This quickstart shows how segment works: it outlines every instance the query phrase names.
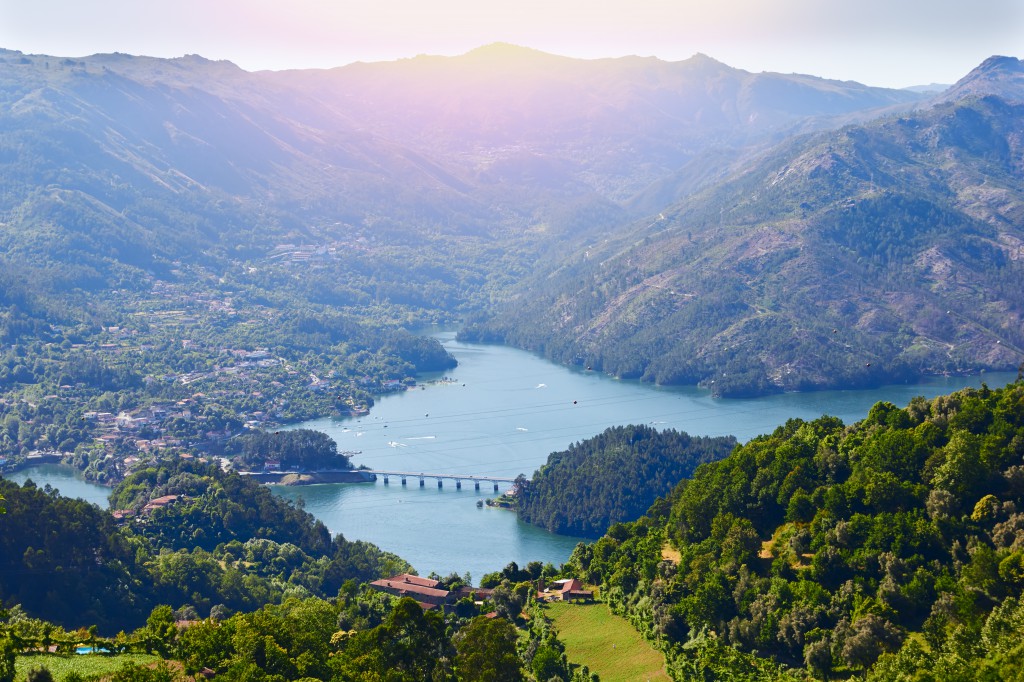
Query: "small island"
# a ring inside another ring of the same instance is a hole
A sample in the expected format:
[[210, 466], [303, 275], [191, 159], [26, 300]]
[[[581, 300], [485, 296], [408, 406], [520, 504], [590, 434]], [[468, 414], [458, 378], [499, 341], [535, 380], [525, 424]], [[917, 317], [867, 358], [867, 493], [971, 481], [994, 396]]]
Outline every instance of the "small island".
[[375, 481], [377, 476], [367, 471], [353, 469], [348, 455], [359, 453], [338, 451], [336, 442], [324, 433], [309, 429], [293, 429], [295, 430], [259, 431], [245, 434], [231, 441], [225, 453], [227, 463], [244, 475], [249, 476], [262, 483], [285, 485], [305, 485], [327, 483], [354, 483]]

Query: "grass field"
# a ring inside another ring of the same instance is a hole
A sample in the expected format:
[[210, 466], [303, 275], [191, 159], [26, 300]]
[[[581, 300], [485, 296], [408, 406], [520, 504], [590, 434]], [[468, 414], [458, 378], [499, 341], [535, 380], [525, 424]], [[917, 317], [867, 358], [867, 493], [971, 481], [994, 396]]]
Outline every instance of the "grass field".
[[16, 660], [16, 682], [24, 681], [29, 670], [36, 667], [45, 667], [50, 671], [54, 679], [59, 682], [70, 672], [76, 672], [84, 676], [113, 673], [127, 662], [135, 664], [149, 664], [160, 660], [159, 656], [143, 654], [123, 654], [114, 656], [94, 655], [70, 655], [66, 656], [53, 654], [34, 654], [30, 655], [19, 655]]
[[552, 603], [547, 608], [558, 632], [559, 639], [565, 644], [568, 660], [572, 663], [586, 665], [592, 671], [598, 674], [602, 682], [667, 682], [671, 679], [664, 670], [664, 656], [642, 638], [626, 620], [613, 614], [604, 603], [582, 604]]

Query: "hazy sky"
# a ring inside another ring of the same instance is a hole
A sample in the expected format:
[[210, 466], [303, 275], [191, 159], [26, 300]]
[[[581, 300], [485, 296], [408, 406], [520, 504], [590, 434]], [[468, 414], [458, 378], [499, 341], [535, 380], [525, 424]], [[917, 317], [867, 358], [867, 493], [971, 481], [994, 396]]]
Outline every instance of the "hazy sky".
[[1024, 0], [515, 0], [196, 0], [0, 0], [0, 47], [74, 58], [104, 51], [167, 57], [196, 54], [212, 59], [227, 59], [248, 70], [339, 66], [355, 61], [391, 60], [423, 54], [457, 55], [484, 44], [502, 41], [564, 55], [588, 58], [634, 54], [680, 61], [700, 51], [732, 66], [752, 71], [796, 72], [890, 87], [953, 82], [993, 53], [1021, 57], [1024, 52]]

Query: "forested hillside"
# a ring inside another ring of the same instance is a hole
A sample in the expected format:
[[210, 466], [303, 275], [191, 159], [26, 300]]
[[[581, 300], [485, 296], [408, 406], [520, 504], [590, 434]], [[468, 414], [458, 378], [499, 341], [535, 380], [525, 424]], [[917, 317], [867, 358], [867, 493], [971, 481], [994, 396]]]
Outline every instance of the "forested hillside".
[[871, 386], [933, 374], [1016, 368], [1024, 358], [1024, 260], [1020, 259], [1024, 235], [1024, 169], [1020, 136], [1024, 105], [1018, 98], [1024, 73], [1015, 59], [992, 59], [933, 106], [826, 133], [793, 138], [729, 171], [723, 181], [679, 202], [607, 240], [588, 240], [553, 273], [543, 272], [491, 316], [467, 328], [461, 338], [509, 343], [541, 352], [558, 361], [664, 384], [698, 383], [723, 396], [746, 396], [786, 390]]
[[107, 635], [141, 626], [152, 609], [159, 604], [187, 605], [204, 618], [216, 606], [219, 612], [250, 611], [288, 596], [334, 597], [346, 580], [367, 581], [408, 569], [408, 564], [368, 543], [331, 536], [322, 523], [279, 498], [253, 480], [206, 464], [167, 463], [135, 472], [111, 493], [111, 501], [123, 520], [117, 523], [109, 511], [27, 484], [21, 487], [0, 479], [0, 492], [5, 498], [0, 537], [0, 599], [5, 605], [20, 604], [28, 613], [72, 629], [96, 624]]
[[[437, 344], [411, 342], [401, 330], [486, 310], [531, 271], [558, 267], [574, 240], [613, 234], [631, 218], [661, 206], [658, 197], [687, 195], [708, 180], [703, 173], [680, 173], [680, 167], [714, 158], [735, 160], [793, 131], [828, 128], [893, 107], [909, 108], [922, 96], [805, 76], [747, 73], [702, 56], [676, 63], [648, 59], [574, 60], [499, 44], [456, 58], [423, 58], [325, 71], [254, 73], [196, 56], [168, 60], [114, 54], [72, 59], [0, 50], [0, 303], [0, 337], [12, 346], [0, 361], [0, 418], [33, 424], [49, 418], [49, 409], [10, 409], [53, 394], [64, 399], [54, 418], [67, 426], [45, 436], [31, 428], [0, 436], [13, 457], [35, 449], [72, 449], [98, 435], [79, 419], [84, 412], [109, 412], [102, 393], [118, 393], [121, 410], [133, 412], [165, 399], [225, 391], [202, 409], [237, 414], [240, 422], [288, 420], [368, 407], [385, 382], [413, 380], [418, 373], [452, 366]], [[253, 376], [222, 359], [266, 351], [287, 371]], [[216, 428], [189, 434], [191, 445], [238, 423], [221, 415]], [[62, 376], [48, 370], [51, 363], [81, 369]], [[225, 371], [247, 375], [219, 387]], [[295, 379], [312, 375], [317, 393]], [[103, 470], [89, 476], [118, 478], [120, 472]], [[246, 397], [263, 393], [265, 410]], [[202, 389], [186, 393], [176, 382]]]
[[612, 427], [596, 437], [574, 444], [566, 451], [552, 453], [544, 466], [529, 479], [522, 477], [516, 481], [513, 503], [519, 518], [553, 532], [584, 537], [599, 537], [614, 523], [634, 520], [643, 514], [657, 498], [666, 495], [681, 479], [688, 478], [699, 464], [722, 459], [736, 446], [734, 437], [694, 437], [671, 429], [659, 430], [645, 426]]
[[[594, 682], [586, 668], [570, 665], [537, 597], [540, 579], [580, 578], [664, 650], [676, 679], [1003, 679], [1019, 674], [1024, 643], [1024, 384], [875, 407], [860, 424], [795, 420], [746, 444], [622, 426], [554, 455], [532, 481], [520, 480], [520, 514], [552, 530], [604, 537], [579, 546], [565, 566], [513, 564], [484, 578], [494, 593], [466, 589], [470, 576], [435, 576], [451, 600], [442, 614], [373, 590], [366, 582], [412, 570], [401, 558], [330, 532], [309, 514], [221, 465], [221, 455], [253, 467], [337, 468], [351, 463], [324, 435], [281, 429], [282, 424], [335, 413], [366, 414], [380, 394], [412, 388], [420, 375], [454, 367], [439, 341], [414, 333], [427, 325], [472, 320], [461, 338], [516, 344], [573, 366], [661, 383], [698, 383], [720, 396], [878, 384], [926, 375], [1018, 367], [1024, 357], [1024, 67], [1014, 58], [992, 58], [937, 98], [797, 75], [749, 74], [700, 55], [674, 64], [652, 59], [574, 60], [498, 44], [456, 58], [423, 58], [325, 71], [253, 73], [196, 56], [167, 60], [115, 54], [73, 59], [0, 50], [0, 469], [44, 450], [112, 488], [113, 512], [0, 478], [0, 682], [10, 679], [15, 656], [69, 656], [77, 645], [155, 653], [190, 675], [207, 668], [226, 680], [493, 679]], [[174, 673], [128, 669], [120, 679]]]
[[[173, 494], [179, 498], [118, 529], [105, 511], [27, 486], [4, 485], [4, 603], [22, 605], [0, 613], [0, 656], [10, 648], [92, 641], [117, 650], [147, 650], [182, 662], [188, 671], [209, 668], [231, 680], [278, 675], [285, 679], [469, 679], [488, 661], [503, 660], [503, 679], [593, 680], [586, 668], [568, 665], [542, 606], [534, 602], [538, 578], [575, 577], [600, 586], [600, 596], [665, 652], [673, 679], [801, 679], [938, 680], [1013, 679], [1020, 667], [1024, 538], [1024, 386], [1020, 381], [999, 390], [971, 389], [901, 407], [879, 402], [862, 422], [847, 426], [828, 416], [812, 421], [794, 420], [739, 447], [722, 460], [705, 463], [636, 522], [615, 524], [596, 544], [580, 544], [562, 569], [531, 563], [524, 571], [513, 564], [484, 580], [496, 588], [481, 608], [463, 598], [446, 615], [358, 586], [357, 582], [406, 567], [367, 546], [328, 538], [323, 528], [246, 479], [192, 463], [139, 472], [113, 493], [115, 503], [132, 509]], [[607, 442], [645, 429], [623, 429], [604, 434]], [[439, 583], [454, 589], [465, 581], [454, 573]], [[174, 620], [210, 614], [183, 629]], [[139, 629], [113, 638], [103, 636], [127, 625]], [[499, 619], [475, 619], [482, 609], [494, 609]]]
[[[785, 668], [805, 669], [819, 679], [866, 673], [869, 679], [1005, 679], [1019, 664], [1021, 611], [1024, 502], [1024, 386], [1019, 381], [1001, 390], [966, 390], [929, 401], [917, 398], [904, 408], [879, 402], [864, 421], [847, 427], [829, 416], [810, 422], [792, 420], [771, 434], [751, 440], [722, 461], [703, 465], [645, 518], [632, 524], [615, 526], [594, 546], [580, 546], [567, 564], [583, 578], [604, 584], [605, 596], [669, 653], [680, 676], [728, 666], [761, 672], [766, 677], [786, 677]], [[688, 651], [733, 648], [734, 654], [699, 660]], [[667, 542], [676, 554], [662, 554]]]

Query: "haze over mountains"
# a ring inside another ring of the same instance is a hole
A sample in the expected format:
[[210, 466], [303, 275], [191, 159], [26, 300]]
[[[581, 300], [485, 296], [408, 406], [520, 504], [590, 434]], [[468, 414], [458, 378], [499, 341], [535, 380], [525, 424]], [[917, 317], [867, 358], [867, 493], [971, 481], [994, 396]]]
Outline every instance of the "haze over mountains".
[[[182, 262], [243, 274], [280, 243], [367, 242], [366, 255], [335, 261], [332, 275], [379, 303], [422, 290], [413, 305], [450, 318], [472, 315], [471, 337], [505, 341], [596, 369], [663, 382], [702, 382], [725, 394], [867, 384], [931, 372], [1015, 367], [1024, 357], [1022, 331], [1021, 62], [994, 57], [941, 95], [884, 89], [799, 75], [751, 74], [700, 55], [674, 64], [645, 58], [578, 60], [494, 44], [458, 57], [428, 57], [315, 71], [249, 73], [195, 56], [169, 60], [109, 54], [73, 60], [0, 51], [0, 256], [37, 287], [72, 294], [166, 277]], [[363, 279], [369, 261], [387, 252], [389, 267]], [[359, 306], [361, 298], [316, 295], [323, 304]]]

